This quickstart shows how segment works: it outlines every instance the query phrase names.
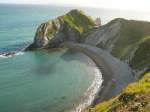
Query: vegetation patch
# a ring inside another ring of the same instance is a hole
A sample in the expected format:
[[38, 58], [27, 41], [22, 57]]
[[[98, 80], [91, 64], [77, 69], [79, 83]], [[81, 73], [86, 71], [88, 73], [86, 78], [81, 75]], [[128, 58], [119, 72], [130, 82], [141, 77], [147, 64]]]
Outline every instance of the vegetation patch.
[[149, 112], [150, 110], [150, 72], [144, 75], [142, 79], [134, 83], [129, 84], [122, 92], [121, 94], [114, 98], [108, 101], [106, 101], [97, 105], [93, 108], [86, 110], [86, 112]]
[[82, 34], [87, 32], [92, 29], [94, 25], [94, 21], [89, 17], [85, 15], [82, 11], [76, 10], [72, 10], [72, 11], [63, 16], [62, 17], [64, 21], [68, 23], [69, 26], [70, 24], [70, 27], [76, 30], [82, 35]]
[[134, 56], [131, 62], [130, 61], [130, 65], [132, 66], [132, 68], [136, 69], [140, 69], [138, 70], [145, 68], [150, 68], [150, 36], [149, 36], [145, 38], [143, 38], [139, 44], [140, 44], [134, 55]]
[[107, 24], [105, 27], [109, 27], [114, 24], [117, 23], [121, 24], [120, 25], [120, 29], [119, 29], [117, 34], [113, 37], [112, 37], [106, 41], [106, 43], [102, 45], [98, 45], [103, 48], [109, 49], [109, 46], [113, 46], [111, 51], [112, 55], [120, 59], [121, 60], [126, 60], [131, 66], [134, 70], [142, 70], [150, 68], [150, 22], [142, 21], [128, 20], [117, 18], [119, 19], [116, 19]]
[[[60, 29], [56, 27], [59, 26], [60, 24], [60, 26], [64, 25], [64, 24], [69, 26], [69, 28], [73, 30], [78, 34], [79, 34], [79, 37], [81, 41], [89, 31], [90, 33], [92, 29], [93, 30], [94, 25], [94, 21], [88, 16], [85, 15], [82, 11], [78, 10], [72, 10], [66, 14], [55, 19], [56, 20], [48, 21], [52, 23], [52, 27], [48, 28], [46, 36], [49, 37], [50, 37], [57, 32], [61, 31], [60, 30]], [[63, 33], [65, 33], [64, 31]]]
[[134, 49], [134, 48], [138, 47], [141, 42], [146, 36], [150, 35], [150, 24], [149, 22], [137, 21], [129, 20], [131, 21], [127, 20], [120, 20], [121, 26], [121, 28], [118, 35], [116, 35], [120, 37], [114, 37], [118, 39], [117, 40], [115, 43], [115, 46], [113, 47], [112, 54], [117, 57], [121, 59], [121, 60], [125, 60], [130, 54]]

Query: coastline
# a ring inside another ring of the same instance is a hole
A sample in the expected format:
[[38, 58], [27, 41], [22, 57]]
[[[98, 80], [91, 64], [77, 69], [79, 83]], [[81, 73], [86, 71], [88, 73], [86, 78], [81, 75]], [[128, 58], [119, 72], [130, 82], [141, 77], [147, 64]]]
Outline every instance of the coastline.
[[[72, 50], [73, 50], [84, 53], [86, 55], [90, 58], [91, 58], [98, 68], [102, 75], [102, 79], [103, 81], [101, 85], [100, 86], [100, 87], [95, 95], [93, 101], [88, 106], [84, 108], [81, 108], [83, 109], [75, 112], [84, 112], [87, 107], [89, 106], [95, 105], [97, 100], [101, 100], [102, 101], [106, 99], [107, 95], [110, 92], [108, 92], [111, 88], [111, 86], [113, 82], [111, 79], [112, 79], [112, 72], [111, 70], [103, 60], [104, 59], [100, 59], [100, 57], [95, 53], [91, 51], [90, 51], [87, 49], [80, 47], [75, 44], [71, 43], [67, 43], [67, 47]], [[102, 96], [104, 96], [100, 98], [102, 99], [100, 99], [96, 97], [100, 95], [101, 96]]]
[[[105, 54], [102, 56], [100, 52], [99, 53], [95, 50], [92, 49], [92, 46], [87, 45], [83, 44], [79, 44], [67, 42], [63, 44], [71, 50], [74, 50], [78, 52], [82, 52], [83, 53], [93, 60], [93, 61], [99, 69], [102, 74], [102, 77], [103, 81], [100, 88], [97, 93], [96, 93], [92, 103], [81, 111], [78, 112], [84, 112], [89, 108], [87, 107], [92, 107], [98, 103], [109, 99], [113, 97], [119, 93], [120, 93], [123, 88], [124, 87], [130, 82], [132, 82], [134, 80], [132, 76], [130, 76], [131, 75], [130, 71], [131, 73], [130, 69], [127, 67], [128, 70], [126, 74], [126, 72], [123, 72], [127, 70], [125, 69], [124, 69], [122, 74], [121, 71], [122, 73], [122, 68], [120, 68], [120, 71], [115, 71], [115, 66], [118, 70], [117, 66], [118, 67], [121, 65], [116, 63], [120, 63], [118, 60], [113, 60], [117, 62], [109, 63], [107, 62], [110, 61], [105, 58]], [[126, 79], [123, 81], [119, 79], [121, 79]], [[123, 65], [124, 67], [124, 63], [121, 63]], [[99, 49], [98, 47], [97, 49]], [[129, 78], [128, 77], [129, 75]]]
[[[79, 44], [67, 42], [68, 43], [63, 43], [67, 46], [65, 47], [74, 51], [83, 53], [84, 54], [90, 58], [95, 64], [95, 67], [97, 67], [97, 72], [101, 72], [93, 75], [97, 75], [96, 77], [93, 82], [96, 82], [95, 84], [92, 83], [92, 85], [88, 88], [92, 90], [87, 90], [87, 94], [84, 96], [88, 98], [84, 98], [82, 102], [76, 107], [74, 111], [70, 111], [73, 112], [86, 112], [86, 110], [90, 107], [92, 107], [98, 103], [111, 98], [115, 96], [113, 95], [116, 95], [116, 93], [113, 93], [114, 90], [117, 91], [114, 89], [120, 85], [116, 84], [117, 80], [121, 80], [118, 78], [116, 81], [116, 78], [114, 78], [115, 73], [112, 67], [107, 61], [104, 56], [99, 55], [99, 54], [95, 49], [97, 48], [93, 47], [94, 49], [93, 51], [92, 46], [84, 44]], [[97, 76], [100, 80], [96, 80], [97, 78]], [[104, 82], [100, 82], [100, 81], [104, 80], [102, 81]], [[95, 87], [94, 85], [95, 85], [97, 86]], [[99, 49], [98, 47], [97, 49]], [[124, 79], [123, 77], [122, 79]], [[99, 81], [97, 82], [95, 81]], [[120, 88], [119, 90], [121, 90]], [[117, 92], [119, 92], [118, 90]], [[98, 84], [100, 85], [97, 85]]]
[[92, 69], [94, 69], [94, 76], [95, 74], [94, 78], [95, 77], [92, 83], [85, 93], [83, 99], [82, 100], [76, 108], [75, 106], [75, 110], [74, 108], [71, 112], [81, 112], [90, 105], [91, 105], [91, 104], [95, 98], [95, 93], [96, 95], [99, 90], [100, 90], [103, 80], [102, 79], [102, 75], [99, 69], [98, 67], [97, 69], [96, 63]]

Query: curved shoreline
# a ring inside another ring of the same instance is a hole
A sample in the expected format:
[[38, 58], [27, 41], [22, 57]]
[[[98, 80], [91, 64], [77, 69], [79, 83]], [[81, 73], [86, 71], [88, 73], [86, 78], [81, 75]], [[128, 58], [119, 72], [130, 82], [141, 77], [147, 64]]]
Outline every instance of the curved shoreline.
[[97, 68], [96, 63], [94, 67], [95, 68], [91, 68], [94, 69], [94, 76], [95, 74], [94, 78], [95, 77], [92, 83], [85, 93], [83, 99], [80, 104], [76, 107], [75, 108], [73, 111], [70, 112], [81, 112], [85, 109], [90, 105], [91, 105], [91, 104], [95, 98], [95, 94], [97, 94], [97, 93], [101, 87], [102, 81], [103, 83], [102, 76], [102, 75], [100, 71], [99, 72], [99, 68]]
[[[96, 47], [84, 44], [75, 43], [67, 42], [65, 43], [64, 43], [66, 47], [72, 50], [74, 50], [78, 52], [80, 52], [84, 54], [90, 58], [95, 64], [98, 68], [97, 70], [101, 72], [102, 76], [102, 78], [100, 78], [104, 81], [101, 84], [99, 83], [99, 88], [98, 88], [95, 90], [91, 91], [87, 90], [88, 92], [92, 92], [94, 93], [89, 93], [87, 98], [86, 101], [81, 102], [81, 103], [79, 106], [78, 110], [74, 111], [77, 112], [85, 112], [85, 109], [90, 106], [91, 107], [105, 100], [107, 100], [111, 98], [120, 92], [122, 89], [124, 87], [130, 82], [132, 81], [128, 79], [132, 79], [131, 77], [130, 70], [128, 71], [126, 68], [122, 70], [122, 68], [119, 73], [115, 72], [116, 71], [115, 66], [118, 67], [116, 66], [121, 67], [115, 64], [119, 63], [117, 62], [119, 61], [113, 59], [114, 57], [108, 60], [105, 58], [109, 58], [103, 51], [101, 53], [101, 49]], [[113, 63], [113, 64], [107, 62], [111, 60], [115, 61], [118, 63]], [[129, 72], [126, 74], [121, 72], [125, 70], [126, 70]], [[119, 69], [121, 68], [117, 68], [117, 70]], [[93, 88], [92, 84], [89, 88], [92, 86]], [[120, 65], [123, 67], [125, 66]], [[100, 55], [103, 54], [104, 53], [104, 55]], [[98, 84], [98, 83], [94, 83], [97, 84]], [[123, 64], [125, 64], [124, 62]], [[120, 82], [121, 80], [121, 84]], [[88, 98], [88, 102], [87, 100]], [[96, 78], [96, 75], [95, 76]], [[127, 78], [128, 77], [130, 78]], [[90, 96], [91, 95], [93, 96]]]
[[[121, 93], [122, 88], [126, 86], [128, 83], [133, 81], [135, 79], [132, 76], [132, 72], [128, 66], [116, 59], [113, 59], [114, 62], [112, 63], [107, 63], [110, 61], [105, 57], [110, 58], [104, 55], [106, 54], [102, 55], [100, 54], [102, 53], [98, 51], [101, 49], [88, 45], [84, 44], [80, 44], [68, 42], [66, 42], [65, 45], [68, 48], [75, 51], [83, 53], [93, 60], [93, 61], [100, 70], [101, 74], [102, 72], [102, 77], [103, 81], [101, 87], [98, 92], [95, 96], [94, 100], [93, 101], [90, 106], [92, 107], [93, 106], [102, 101], [107, 100], [113, 97], [119, 93], [120, 91]], [[121, 65], [122, 67], [122, 68], [120, 67]], [[116, 70], [117, 68], [118, 70], [118, 71]], [[81, 111], [84, 112], [84, 111], [85, 110]], [[113, 56], [112, 58], [114, 58]], [[118, 68], [119, 67], [121, 68]]]
[[[113, 84], [112, 75], [113, 74], [110, 67], [108, 66], [102, 57], [101, 57], [96, 53], [86, 48], [79, 46], [79, 44], [68, 43], [66, 44], [69, 49], [84, 53], [86, 55], [93, 60], [93, 61], [96, 65], [100, 71], [102, 75], [102, 79], [103, 81], [98, 89], [97, 94], [96, 92], [92, 102], [90, 102], [92, 103], [87, 106], [90, 106], [91, 104], [91, 106], [96, 104], [97, 100], [99, 101], [97, 102], [100, 102], [104, 100], [106, 100], [110, 90], [112, 89], [111, 85]], [[79, 111], [79, 112], [83, 112], [87, 107], [81, 109], [84, 109]], [[102, 97], [99, 98], [95, 98], [99, 96], [100, 96]]]

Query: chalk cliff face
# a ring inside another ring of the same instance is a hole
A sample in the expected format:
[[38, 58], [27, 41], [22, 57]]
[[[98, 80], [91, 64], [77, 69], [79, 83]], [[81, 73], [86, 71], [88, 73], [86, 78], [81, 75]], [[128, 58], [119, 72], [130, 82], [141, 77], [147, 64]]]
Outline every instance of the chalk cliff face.
[[93, 32], [89, 35], [86, 38], [85, 43], [88, 44], [96, 46], [107, 50], [114, 56], [120, 59], [121, 60], [128, 62], [134, 70], [139, 71], [144, 71], [149, 68], [150, 68], [150, 22], [139, 21], [120, 19], [119, 17], [118, 19], [112, 20], [112, 21]]
[[42, 48], [47, 48], [55, 47], [59, 46], [59, 44], [65, 41], [68, 41], [79, 42], [83, 40], [87, 32], [91, 30], [92, 29], [94, 25], [94, 21], [89, 17], [85, 15], [82, 11], [78, 10], [72, 10], [66, 14], [55, 19], [44, 23], [39, 26], [35, 35], [34, 42], [26, 49]]

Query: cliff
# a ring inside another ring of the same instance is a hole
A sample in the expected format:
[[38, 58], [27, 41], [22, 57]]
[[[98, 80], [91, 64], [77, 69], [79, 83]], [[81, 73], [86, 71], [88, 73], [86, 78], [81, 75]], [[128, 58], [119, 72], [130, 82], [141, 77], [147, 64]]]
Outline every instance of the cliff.
[[150, 108], [150, 71], [149, 73], [145, 73], [145, 74], [142, 79], [136, 82], [130, 84], [123, 90], [121, 94], [112, 99], [99, 104], [92, 108], [90, 108], [85, 112], [149, 112]]
[[51, 48], [59, 46], [59, 44], [65, 41], [68, 41], [79, 42], [83, 41], [87, 33], [92, 29], [94, 25], [94, 21], [89, 17], [85, 15], [82, 11], [78, 10], [72, 10], [66, 14], [55, 19], [41, 24], [38, 28], [34, 38], [34, 42], [26, 49], [29, 50], [37, 48]]
[[119, 18], [118, 18], [114, 20], [103, 26], [89, 35], [88, 36], [86, 39], [85, 43], [88, 44], [96, 46], [104, 49], [108, 51], [114, 56], [118, 58], [123, 61], [127, 62], [135, 71], [143, 71], [143, 73], [146, 69], [150, 68], [150, 26], [150, 22], [140, 21], [131, 20], [127, 20]]

